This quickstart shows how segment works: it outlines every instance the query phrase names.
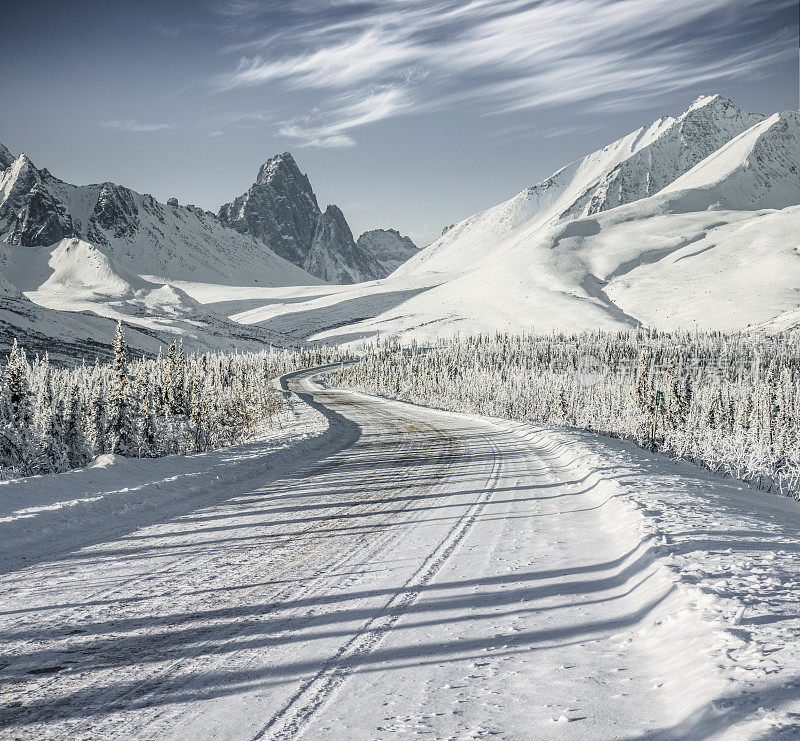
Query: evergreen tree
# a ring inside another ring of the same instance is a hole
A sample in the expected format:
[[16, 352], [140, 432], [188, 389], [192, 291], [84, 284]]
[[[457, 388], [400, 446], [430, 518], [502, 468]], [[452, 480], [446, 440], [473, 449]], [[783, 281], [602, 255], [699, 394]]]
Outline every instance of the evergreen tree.
[[92, 381], [92, 387], [88, 413], [88, 438], [95, 457], [107, 452], [107, 438], [106, 434], [107, 422], [105, 388], [98, 360], [96, 358]]
[[3, 397], [2, 420], [0, 424], [0, 445], [2, 449], [2, 460], [4, 465], [16, 472], [25, 475], [34, 471], [33, 421], [27, 363], [23, 351], [19, 348], [15, 338], [7, 363], [3, 388]]
[[107, 432], [110, 452], [129, 457], [134, 457], [138, 453], [128, 394], [127, 349], [124, 340], [124, 332], [121, 322], [118, 322], [113, 348], [114, 355], [112, 369], [112, 379], [108, 402], [108, 421]]
[[63, 428], [64, 442], [69, 468], [75, 468], [85, 466], [90, 459], [89, 445], [85, 435], [82, 422], [85, 417], [77, 383], [71, 382], [69, 386], [68, 394], [64, 402], [63, 413]]

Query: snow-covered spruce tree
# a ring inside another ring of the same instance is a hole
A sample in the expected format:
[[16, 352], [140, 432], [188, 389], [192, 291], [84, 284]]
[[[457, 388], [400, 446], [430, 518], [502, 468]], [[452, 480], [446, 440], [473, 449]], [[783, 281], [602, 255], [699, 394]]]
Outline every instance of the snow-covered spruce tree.
[[91, 459], [90, 448], [84, 428], [85, 414], [78, 384], [75, 380], [70, 379], [66, 396], [63, 405], [63, 438], [69, 468], [76, 468], [84, 466]]
[[190, 421], [193, 437], [193, 447], [195, 451], [201, 451], [206, 449], [206, 420], [204, 396], [201, 386], [200, 373], [197, 372], [193, 375], [191, 389], [191, 398]]
[[157, 428], [153, 405], [152, 397], [145, 365], [140, 363], [137, 374], [136, 381], [138, 401], [137, 431], [138, 453], [139, 458], [155, 457], [158, 453]]
[[113, 344], [114, 356], [111, 364], [62, 368], [52, 367], [46, 358], [30, 364], [16, 344], [0, 371], [0, 476], [6, 477], [58, 471], [85, 465], [92, 457], [109, 451], [128, 456], [148, 457], [176, 453], [189, 453], [239, 442], [268, 425], [281, 424], [281, 398], [272, 386], [273, 378], [316, 362], [323, 364], [351, 357], [337, 349], [320, 347], [312, 351], [271, 350], [262, 353], [187, 355], [179, 341], [169, 357], [130, 359], [127, 354], [121, 325]]
[[90, 390], [90, 397], [86, 421], [87, 437], [94, 455], [98, 456], [108, 451], [106, 431], [107, 426], [106, 413], [107, 400], [106, 399], [104, 378], [99, 365], [99, 361], [96, 358], [94, 368], [89, 378]]
[[2, 467], [12, 474], [26, 475], [34, 471], [35, 453], [33, 439], [33, 418], [31, 406], [31, 390], [29, 384], [29, 370], [24, 353], [19, 347], [15, 338], [7, 363], [3, 380], [0, 425], [0, 454], [2, 458]]
[[178, 416], [184, 416], [188, 412], [186, 403], [185, 384], [185, 357], [182, 340], [177, 343], [173, 342], [170, 346], [168, 353], [168, 376], [166, 398], [171, 414]]
[[135, 457], [138, 452], [135, 427], [133, 421], [128, 389], [129, 385], [128, 372], [127, 350], [124, 340], [124, 332], [121, 322], [118, 322], [116, 335], [113, 345], [114, 356], [113, 361], [111, 385], [108, 400], [108, 416], [107, 431], [108, 445], [110, 452], [128, 457]]

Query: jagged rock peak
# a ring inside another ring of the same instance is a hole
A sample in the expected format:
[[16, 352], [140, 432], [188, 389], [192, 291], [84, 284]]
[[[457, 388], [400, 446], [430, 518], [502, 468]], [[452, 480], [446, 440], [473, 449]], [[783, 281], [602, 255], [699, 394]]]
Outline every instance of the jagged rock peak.
[[361, 234], [357, 241], [358, 246], [376, 254], [379, 258], [390, 255], [397, 257], [404, 255], [402, 259], [406, 259], [415, 253], [418, 249], [410, 237], [401, 235], [395, 228], [383, 229], [379, 228], [367, 231]]
[[363, 232], [356, 242], [358, 250], [373, 259], [381, 266], [374, 277], [381, 277], [388, 275], [413, 256], [418, 253], [418, 249], [410, 238], [402, 235], [395, 229], [375, 229]]
[[[376, 260], [371, 254], [374, 250], [364, 245], [357, 248], [350, 228], [341, 210], [336, 205], [330, 205], [322, 212], [307, 176], [301, 172], [291, 154], [285, 152], [269, 159], [260, 167], [256, 181], [246, 192], [220, 208], [219, 219], [223, 224], [260, 241], [276, 253], [315, 276], [327, 281], [348, 283], [384, 277], [410, 252], [408, 246], [387, 250], [376, 250], [382, 258]], [[397, 235], [389, 235], [394, 242], [404, 239]], [[391, 259], [386, 260], [381, 256], [389, 252]]]
[[327, 220], [340, 222], [345, 227], [346, 227], [352, 238], [352, 233], [348, 224], [347, 223], [343, 213], [339, 207], [334, 204], [327, 205], [327, 207], [323, 215]]
[[310, 250], [320, 212], [317, 201], [307, 177], [301, 173], [289, 152], [271, 158], [261, 166], [255, 183], [244, 193], [220, 208], [219, 219], [223, 224], [262, 242], [277, 254], [298, 266], [302, 265]]
[[307, 176], [301, 172], [291, 153], [285, 152], [268, 159], [260, 168], [255, 183], [264, 184], [275, 184], [286, 180], [293, 181], [299, 185], [301, 189], [313, 195], [313, 191]]
[[105, 244], [107, 240], [106, 232], [112, 232], [115, 237], [129, 237], [135, 235], [140, 225], [138, 210], [133, 192], [127, 188], [106, 181], [101, 186], [91, 219], [89, 235], [92, 239]]

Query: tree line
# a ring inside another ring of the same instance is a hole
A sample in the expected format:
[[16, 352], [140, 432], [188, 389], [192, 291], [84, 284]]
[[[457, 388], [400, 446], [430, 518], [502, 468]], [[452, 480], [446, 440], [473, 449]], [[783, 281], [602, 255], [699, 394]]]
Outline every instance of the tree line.
[[443, 340], [430, 347], [403, 347], [392, 341], [366, 347], [363, 363], [343, 368], [331, 380], [336, 383], [397, 398], [447, 409], [584, 429], [627, 439], [765, 488], [800, 498], [800, 342], [796, 336], [766, 336], [757, 334], [687, 333], [640, 330], [620, 333], [598, 332], [542, 336], [501, 334]]
[[220, 353], [186, 354], [179, 340], [155, 358], [131, 358], [126, 347], [123, 328], [120, 323], [113, 344], [113, 360], [109, 363], [67, 368], [53, 367], [46, 356], [29, 361], [23, 349], [15, 341], [4, 367], [0, 367], [0, 478], [60, 472], [83, 466], [104, 452], [139, 458], [157, 457], [170, 454], [199, 452], [238, 442], [279, 421], [284, 400], [272, 383], [275, 378], [290, 371], [345, 358], [339, 349], [323, 347], [299, 350], [272, 350], [243, 354]]

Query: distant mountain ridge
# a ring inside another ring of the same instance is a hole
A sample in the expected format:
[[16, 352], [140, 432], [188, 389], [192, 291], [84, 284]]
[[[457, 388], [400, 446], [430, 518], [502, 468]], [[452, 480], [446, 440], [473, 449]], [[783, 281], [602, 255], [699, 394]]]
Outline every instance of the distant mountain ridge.
[[38, 169], [24, 153], [0, 172], [0, 239], [8, 244], [30, 247], [54, 245], [63, 239], [78, 238], [102, 247], [119, 266], [136, 273], [157, 276], [165, 281], [182, 280], [225, 282], [255, 281], [266, 284], [314, 283], [318, 282], [289, 262], [277, 257], [256, 240], [224, 227], [213, 214], [198, 208], [161, 204], [148, 194], [141, 194], [110, 182], [81, 186], [72, 185], [52, 176], [47, 169]]
[[[289, 153], [271, 158], [260, 168], [255, 186], [217, 215], [194, 206], [182, 206], [173, 197], [165, 203], [112, 182], [76, 186], [58, 178], [23, 154], [16, 156], [0, 144], [0, 279], [12, 289], [4, 293], [4, 305], [11, 317], [28, 317], [21, 323], [0, 321], [0, 347], [9, 344], [11, 335], [27, 336], [41, 346], [50, 332], [73, 338], [64, 347], [79, 347], [81, 327], [86, 327], [86, 347], [99, 326], [114, 326], [107, 321], [121, 319], [139, 328], [132, 338], [134, 347], [150, 352], [179, 332], [194, 347], [256, 347], [267, 342], [284, 343], [282, 338], [257, 327], [246, 328], [204, 307], [185, 291], [196, 285], [248, 287], [311, 286], [327, 281], [348, 283], [384, 276], [417, 250], [411, 241], [390, 230], [388, 240], [355, 242], [342, 212], [334, 205], [321, 212], [310, 184]], [[55, 320], [66, 312], [72, 313], [67, 323]], [[105, 317], [99, 324], [87, 312]], [[41, 319], [42, 335], [32, 331]]]
[[54, 348], [96, 347], [97, 342], [112, 338], [114, 320], [121, 319], [131, 327], [131, 346], [152, 353], [180, 333], [193, 348], [255, 348], [269, 342], [281, 343], [281, 338], [258, 328], [245, 328], [201, 306], [176, 284], [186, 281], [234, 285], [313, 285], [322, 282], [272, 252], [260, 242], [223, 226], [213, 214], [194, 207], [160, 203], [151, 196], [108, 182], [77, 187], [55, 177], [45, 168], [40, 169], [24, 154], [14, 157], [5, 146], [0, 148], [0, 276], [18, 291], [5, 295], [0, 323], [0, 347], [7, 347], [15, 334], [35, 347], [46, 346], [50, 336]]
[[375, 240], [369, 237], [356, 243], [341, 209], [331, 204], [322, 212], [307, 176], [301, 172], [291, 154], [286, 152], [268, 159], [260, 168], [255, 182], [246, 192], [221, 207], [218, 215], [221, 223], [259, 240], [273, 251], [316, 277], [332, 283], [355, 283], [384, 277], [402, 262], [416, 254], [417, 250], [410, 238]]
[[[0, 147], [0, 278], [0, 298], [7, 311], [0, 315], [0, 339], [15, 327], [36, 336], [79, 337], [84, 326], [90, 338], [110, 319], [122, 317], [138, 327], [142, 347], [164, 342], [165, 332], [194, 338], [200, 346], [251, 348], [267, 340], [282, 344], [305, 341], [354, 342], [377, 335], [425, 342], [455, 334], [634, 328], [739, 330], [756, 327], [770, 332], [800, 327], [800, 113], [789, 111], [768, 116], [745, 111], [721, 95], [699, 97], [682, 115], [663, 117], [574, 162], [509, 199], [446, 228], [437, 240], [421, 251], [395, 230], [374, 229], [354, 239], [343, 212], [333, 204], [321, 210], [309, 181], [288, 153], [271, 158], [260, 168], [255, 184], [216, 215], [170, 201], [166, 204], [112, 183], [76, 187]], [[88, 310], [107, 319], [88, 321]], [[68, 310], [70, 326], [59, 324]], [[353, 286], [323, 284], [362, 281]]]

